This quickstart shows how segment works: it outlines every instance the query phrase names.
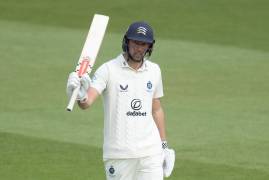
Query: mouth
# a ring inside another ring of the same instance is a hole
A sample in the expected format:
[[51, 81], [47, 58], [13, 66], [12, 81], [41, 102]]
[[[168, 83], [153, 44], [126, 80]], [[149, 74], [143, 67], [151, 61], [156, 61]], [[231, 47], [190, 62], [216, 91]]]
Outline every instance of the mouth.
[[132, 59], [137, 62], [139, 62], [143, 60], [144, 54], [142, 53], [135, 53], [132, 55]]

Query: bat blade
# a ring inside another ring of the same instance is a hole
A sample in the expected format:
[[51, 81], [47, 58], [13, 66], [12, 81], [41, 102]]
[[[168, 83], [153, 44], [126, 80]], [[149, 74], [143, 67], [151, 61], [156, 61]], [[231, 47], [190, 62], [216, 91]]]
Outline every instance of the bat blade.
[[[104, 15], [95, 14], [92, 21], [87, 37], [85, 42], [75, 70], [75, 72], [77, 72], [80, 78], [83, 74], [88, 73], [88, 74], [91, 72], [95, 62], [98, 53], [104, 36], [109, 19], [109, 17]], [[67, 109], [67, 111], [72, 111], [74, 105], [76, 101], [77, 96], [80, 87], [77, 87], [73, 92], [68, 104]]]

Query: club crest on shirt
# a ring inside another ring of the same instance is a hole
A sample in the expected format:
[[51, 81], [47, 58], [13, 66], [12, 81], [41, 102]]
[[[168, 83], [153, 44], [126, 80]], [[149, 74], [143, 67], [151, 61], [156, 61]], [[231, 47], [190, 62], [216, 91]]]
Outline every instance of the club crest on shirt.
[[148, 80], [147, 85], [147, 90], [148, 92], [152, 92], [152, 88], [153, 86], [150, 80], [149, 82]]

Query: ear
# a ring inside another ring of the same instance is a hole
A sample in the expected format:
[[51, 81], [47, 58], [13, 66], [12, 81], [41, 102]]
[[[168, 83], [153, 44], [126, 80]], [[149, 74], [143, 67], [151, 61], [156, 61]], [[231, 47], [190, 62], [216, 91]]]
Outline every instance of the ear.
[[122, 48], [123, 52], [127, 52], [128, 50], [128, 40], [126, 36], [126, 34], [123, 38], [122, 43]]
[[153, 49], [153, 44], [155, 43], [152, 43], [148, 49], [147, 51], [149, 58], [151, 56]]

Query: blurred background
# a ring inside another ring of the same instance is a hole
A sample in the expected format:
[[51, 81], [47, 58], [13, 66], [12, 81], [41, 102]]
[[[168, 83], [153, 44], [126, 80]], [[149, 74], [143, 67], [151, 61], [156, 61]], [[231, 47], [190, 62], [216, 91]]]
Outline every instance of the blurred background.
[[121, 52], [121, 42], [128, 25], [137, 20], [147, 21], [154, 29], [156, 42], [151, 60], [159, 64], [162, 70], [165, 96], [161, 99], [166, 115], [168, 140], [170, 147], [176, 150], [176, 165], [170, 180], [269, 180], [269, 38], [268, 34], [269, 30], [269, 0], [176, 0], [164, 1], [160, 0], [144, 1], [116, 0], [112, 1], [98, 0], [0, 0], [0, 167], [0, 179], [7, 180], [83, 180], [88, 179], [97, 180], [105, 179], [102, 157], [103, 127], [103, 110], [101, 97], [91, 109], [82, 112], [77, 106], [71, 114], [66, 111], [67, 99], [65, 90], [68, 74], [73, 71], [83, 46], [93, 15], [97, 13], [110, 16], [110, 21], [94, 70], [106, 61], [115, 57]]

